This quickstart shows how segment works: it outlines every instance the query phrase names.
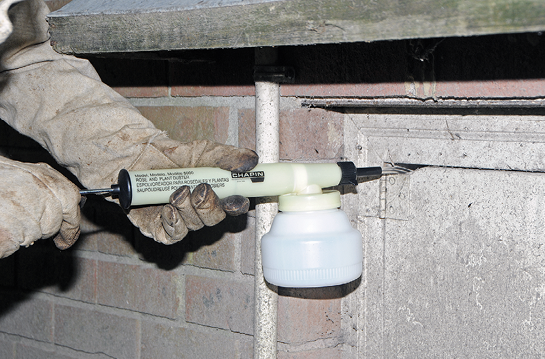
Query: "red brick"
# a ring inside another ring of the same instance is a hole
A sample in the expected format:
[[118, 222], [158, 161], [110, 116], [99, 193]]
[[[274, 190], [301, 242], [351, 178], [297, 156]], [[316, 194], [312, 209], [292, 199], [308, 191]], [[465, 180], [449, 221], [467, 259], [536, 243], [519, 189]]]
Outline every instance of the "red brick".
[[[344, 152], [344, 118], [342, 114], [320, 109], [296, 109], [280, 112], [280, 160], [287, 160], [312, 161], [319, 160], [337, 160], [341, 158]], [[255, 110], [241, 110], [238, 117], [239, 125], [239, 146], [255, 150]]]
[[229, 118], [229, 108], [225, 107], [192, 107], [170, 106], [142, 106], [138, 108], [144, 116], [154, 123], [158, 128], [167, 132], [171, 138], [183, 142], [188, 142], [200, 139], [206, 139], [222, 143], [226, 142], [228, 136]]
[[104, 231], [95, 234], [94, 237], [96, 237], [97, 243], [97, 249], [99, 252], [109, 254], [121, 256], [133, 256], [137, 254], [134, 248], [133, 243], [126, 238], [126, 233], [131, 233], [131, 231], [126, 231], [125, 234], [117, 233], [112, 233]]
[[435, 97], [440, 97], [449, 98], [512, 98], [516, 97], [539, 98], [545, 96], [545, 79], [510, 79], [506, 80], [491, 80], [469, 81], [445, 81], [436, 83]]
[[171, 91], [171, 96], [188, 97], [213, 96], [220, 96], [224, 97], [235, 96], [255, 96], [255, 85], [243, 85], [235, 86], [231, 85], [221, 86], [222, 85], [214, 86], [190, 86], [172, 86]]
[[[81, 234], [74, 248], [77, 248], [77, 250], [88, 251], [97, 251], [97, 239], [95, 234], [102, 229], [102, 228], [91, 221], [82, 210], [82, 215], [80, 225]], [[87, 205], [87, 204], [84, 205], [84, 212]]]
[[[66, 256], [65, 261], [71, 260], [75, 270], [71, 281], [67, 281], [58, 285], [52, 292], [57, 295], [81, 301], [93, 303], [96, 303], [97, 287], [97, 265], [96, 260], [76, 257]], [[63, 275], [59, 274], [59, 278], [63, 278]]]
[[255, 151], [256, 147], [256, 138], [255, 115], [255, 109], [245, 109], [243, 110], [239, 110], [238, 117], [238, 129], [239, 147], [251, 149]]
[[167, 86], [114, 86], [113, 89], [117, 92], [124, 97], [129, 98], [149, 98], [166, 97], [169, 95]]
[[96, 261], [92, 259], [81, 258], [65, 253], [57, 253], [45, 250], [36, 250], [32, 249], [20, 254], [18, 264], [18, 285], [25, 289], [41, 291], [72, 299], [93, 303], [96, 301]]
[[139, 254], [139, 258], [144, 261], [150, 263], [155, 263], [160, 268], [167, 270], [173, 270], [186, 262], [191, 253], [201, 246], [196, 238], [194, 241], [190, 235], [186, 236], [183, 240], [171, 245], [165, 245], [141, 234], [137, 228], [135, 231], [135, 246]]
[[162, 268], [174, 268], [181, 264], [232, 272], [240, 270], [238, 264], [235, 260], [235, 254], [237, 242], [237, 234], [245, 229], [246, 223], [245, 215], [238, 217], [228, 217], [218, 224], [211, 227], [206, 227], [199, 230], [190, 232], [182, 241], [170, 246], [159, 244], [151, 239], [141, 236], [137, 236], [137, 247], [142, 256], [148, 261], [160, 263]]
[[281, 96], [322, 97], [368, 97], [372, 98], [381, 97], [410, 97], [426, 99], [431, 98], [520, 98], [536, 98], [545, 96], [545, 79], [502, 79], [500, 80], [460, 81], [449, 81], [427, 82], [425, 85], [422, 81], [408, 82], [374, 83], [354, 84], [339, 84], [281, 85]]
[[374, 83], [352, 84], [348, 83], [340, 84], [303, 84], [281, 85], [281, 96], [317, 97], [392, 97], [407, 96], [405, 82], [387, 82], [385, 83]]
[[223, 329], [228, 329], [234, 332], [249, 334], [253, 334], [253, 321], [254, 303], [253, 282], [242, 283], [237, 281], [196, 276], [186, 276], [186, 321], [207, 326]]
[[[333, 338], [339, 338], [341, 335], [341, 293], [336, 292], [340, 289], [336, 287], [303, 290], [301, 289], [287, 289], [283, 288], [279, 294], [278, 307], [278, 341], [286, 343], [302, 343], [320, 339]], [[283, 295], [286, 291], [290, 296]]]
[[321, 349], [310, 350], [301, 352], [285, 352], [279, 351], [276, 359], [338, 359], [342, 358], [342, 350], [339, 348], [325, 348]]
[[107, 313], [91, 310], [60, 305], [56, 305], [55, 310], [55, 343], [72, 349], [90, 353], [102, 353], [107, 356], [119, 359], [129, 359], [138, 358], [139, 346], [139, 329], [140, 325], [138, 320]]
[[344, 150], [344, 135], [343, 131], [344, 123], [344, 115], [320, 109], [296, 109], [298, 110], [282, 111], [280, 115], [280, 159], [285, 160], [311, 161], [318, 160], [338, 160], [343, 156]]
[[[65, 256], [64, 262], [71, 261], [75, 269], [72, 280], [58, 285], [52, 293], [61, 296], [81, 301], [93, 303], [96, 303], [97, 287], [97, 260], [70, 256]], [[58, 278], [62, 278], [63, 274], [59, 274]]]
[[229, 271], [235, 271], [236, 269], [235, 257], [234, 256], [236, 247], [235, 246], [235, 235], [231, 233], [226, 233], [220, 239], [209, 245], [202, 245], [197, 251], [188, 253], [187, 260], [183, 263], [199, 267]]
[[97, 250], [102, 253], [129, 257], [137, 255], [135, 248], [133, 235], [135, 228], [118, 206], [113, 204], [108, 208], [102, 207], [97, 214], [100, 219], [96, 221], [101, 225], [99, 230], [95, 232], [92, 236], [96, 242]]
[[248, 222], [246, 230], [240, 233], [241, 241], [241, 272], [245, 274], [254, 275], [255, 248], [255, 211], [251, 211], [247, 216]]
[[249, 224], [248, 217], [244, 216], [231, 217], [229, 216], [216, 226], [206, 228], [196, 232], [191, 233], [190, 237], [193, 244], [200, 246], [196, 250], [188, 252], [187, 260], [183, 263], [200, 267], [220, 270], [225, 271], [236, 271], [240, 270], [239, 265], [235, 260], [236, 257], [237, 243], [238, 236], [246, 230]]
[[12, 334], [22, 337], [44, 342], [52, 342], [53, 338], [53, 303], [39, 299], [34, 299], [30, 300], [26, 295], [20, 294], [11, 294], [3, 293], [0, 297], [0, 308], [2, 308], [2, 314], [0, 317], [0, 332]]
[[100, 200], [94, 197], [90, 196], [87, 200], [83, 209], [83, 219], [81, 225], [82, 234], [78, 244], [77, 249], [98, 251], [102, 253], [125, 256], [133, 256], [137, 253], [134, 248], [134, 239], [132, 235], [135, 227], [130, 222], [125, 214], [118, 205]]
[[179, 279], [177, 273], [154, 268], [143, 268], [139, 266], [99, 261], [98, 268], [97, 303], [104, 305], [136, 311], [169, 318], [177, 318], [179, 304], [178, 291]]
[[251, 358], [253, 355], [253, 347], [252, 338], [245, 335], [236, 334], [227, 331], [201, 332], [192, 329], [169, 326], [147, 322], [142, 322], [142, 340], [141, 359], [174, 358], [195, 358], [218, 359], [226, 359]]

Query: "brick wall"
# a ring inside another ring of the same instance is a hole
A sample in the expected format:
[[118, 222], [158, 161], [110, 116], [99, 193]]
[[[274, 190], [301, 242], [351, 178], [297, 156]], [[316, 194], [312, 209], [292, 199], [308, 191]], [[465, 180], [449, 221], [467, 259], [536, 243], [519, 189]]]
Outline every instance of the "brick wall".
[[[91, 197], [85, 206], [81, 237], [74, 248], [61, 253], [48, 241], [42, 241], [0, 262], [0, 358], [251, 358], [253, 353], [254, 267], [254, 211], [243, 217], [226, 219], [218, 226], [191, 234], [180, 243], [165, 247], [139, 234], [118, 207]], [[296, 67], [297, 84], [282, 86], [280, 157], [282, 161], [320, 162], [354, 158], [355, 148], [347, 147], [346, 136], [353, 136], [343, 112], [301, 108], [301, 99], [316, 97], [468, 97], [543, 96], [543, 67], [533, 63], [544, 56], [543, 46], [533, 45], [540, 37], [524, 34], [483, 38], [432, 40], [281, 48], [280, 63]], [[238, 49], [119, 55], [90, 58], [104, 81], [130, 100], [148, 118], [178, 141], [206, 139], [255, 149], [253, 67], [254, 49]], [[278, 318], [278, 357], [283, 359], [330, 358], [357, 358], [362, 342], [361, 321], [366, 318], [352, 294], [365, 284], [358, 281], [346, 286], [311, 290], [279, 289]], [[22, 160], [48, 160], [48, 156], [34, 143], [2, 127], [3, 153]], [[346, 208], [355, 222], [363, 209]], [[454, 51], [471, 51], [474, 56], [457, 56]], [[492, 74], [482, 62], [494, 61]], [[496, 53], [490, 60], [485, 54]]]
[[[18, 358], [36, 357], [97, 358], [251, 358], [253, 353], [254, 271], [254, 211], [240, 218], [228, 218], [218, 226], [192, 233], [179, 244], [164, 246], [140, 235], [116, 206], [95, 198], [89, 198], [85, 206], [81, 237], [75, 247], [65, 252], [57, 251], [49, 241], [43, 241], [1, 262], [3, 292], [0, 319], [0, 348]], [[253, 66], [253, 50], [227, 50], [169, 54], [166, 60], [155, 54], [145, 58], [91, 58], [104, 81], [130, 100], [149, 119], [175, 139], [182, 141], [206, 139], [255, 149]], [[340, 357], [340, 297], [315, 293], [312, 300], [300, 299], [300, 294], [287, 292], [279, 299], [279, 357], [302, 358], [324, 349], [322, 357]], [[302, 109], [298, 101], [286, 98], [282, 106], [281, 159], [292, 161], [336, 161], [343, 157], [343, 115], [319, 110]], [[20, 138], [6, 127], [3, 132], [7, 140], [5, 149], [12, 157], [27, 160], [48, 159], [46, 154], [30, 140]]]

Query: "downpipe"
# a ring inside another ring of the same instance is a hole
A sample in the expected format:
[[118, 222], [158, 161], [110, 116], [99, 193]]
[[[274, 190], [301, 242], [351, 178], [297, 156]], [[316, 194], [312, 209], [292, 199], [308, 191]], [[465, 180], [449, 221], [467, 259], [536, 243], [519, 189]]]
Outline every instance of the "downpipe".
[[[277, 357], [277, 306], [278, 300], [277, 287], [271, 286], [266, 283], [263, 274], [261, 251], [261, 239], [270, 229], [273, 220], [278, 211], [277, 197], [265, 197], [257, 199], [256, 208], [256, 215], [254, 286], [255, 301], [254, 324], [254, 359], [268, 359]], [[256, 76], [255, 84], [256, 148], [260, 163], [274, 163], [279, 161], [279, 124], [280, 102], [280, 87], [278, 82], [266, 81], [267, 79]], [[267, 66], [275, 64], [277, 57], [277, 49], [271, 48], [256, 48], [255, 59], [256, 66]]]

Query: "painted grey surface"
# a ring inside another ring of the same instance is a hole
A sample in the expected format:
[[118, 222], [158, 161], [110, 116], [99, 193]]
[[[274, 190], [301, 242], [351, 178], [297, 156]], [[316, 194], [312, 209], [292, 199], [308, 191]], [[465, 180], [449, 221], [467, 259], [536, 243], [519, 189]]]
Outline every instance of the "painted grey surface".
[[343, 207], [363, 235], [365, 256], [364, 275], [358, 289], [343, 299], [343, 324], [348, 338], [344, 358], [543, 358], [545, 354], [545, 173], [529, 171], [544, 171], [543, 117], [531, 115], [456, 113], [419, 114], [391, 113], [371, 110], [366, 113], [349, 112], [346, 116], [345, 144], [348, 157], [361, 165], [377, 165], [386, 162], [428, 164], [408, 175], [392, 177], [358, 185], [357, 192], [343, 195]]
[[382, 343], [379, 353], [372, 349], [368, 354], [373, 358], [375, 353], [387, 358], [458, 357], [489, 358], [538, 357], [545, 352], [545, 268], [544, 201], [545, 175], [515, 172], [436, 168], [425, 168], [410, 174], [410, 213], [407, 220], [383, 220], [382, 238], [374, 244], [382, 255], [381, 273], [377, 273], [379, 281], [367, 293], [382, 293], [375, 296], [382, 312], [381, 319], [370, 323], [367, 340]]
[[371, 163], [393, 162], [454, 167], [532, 171], [545, 171], [545, 117], [541, 116], [508, 115], [507, 109], [503, 114], [497, 112], [489, 114], [392, 114], [369, 113], [364, 115], [356, 114], [349, 115], [363, 139], [358, 144], [365, 151], [367, 160]]
[[146, 0], [120, 0], [116, 1], [108, 0], [97, 0], [93, 1], [83, 0], [72, 0], [72, 1], [54, 13], [54, 16], [94, 15], [97, 14], [116, 14], [146, 12], [177, 11], [222, 7], [246, 5], [253, 4], [271, 2], [276, 0], [156, 0], [152, 1]]

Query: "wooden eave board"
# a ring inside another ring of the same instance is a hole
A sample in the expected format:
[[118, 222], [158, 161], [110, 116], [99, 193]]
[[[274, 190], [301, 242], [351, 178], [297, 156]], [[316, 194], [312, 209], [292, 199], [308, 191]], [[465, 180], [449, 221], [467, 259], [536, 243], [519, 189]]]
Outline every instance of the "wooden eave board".
[[505, 33], [545, 31], [545, 0], [368, 0], [362, 1], [340, 0], [296, 0], [274, 1], [252, 0], [159, 0], [154, 2], [140, 0], [100, 1], [74, 0], [63, 8], [49, 15], [53, 47], [59, 52], [76, 54], [222, 48], [282, 46], [441, 37], [466, 36]]

